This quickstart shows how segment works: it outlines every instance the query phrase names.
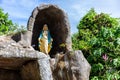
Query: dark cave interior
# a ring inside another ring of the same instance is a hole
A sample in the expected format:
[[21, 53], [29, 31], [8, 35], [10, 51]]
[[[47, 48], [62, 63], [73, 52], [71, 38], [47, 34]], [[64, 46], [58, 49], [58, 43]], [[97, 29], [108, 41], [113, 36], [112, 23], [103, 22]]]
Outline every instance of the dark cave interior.
[[53, 6], [50, 6], [50, 7], [40, 10], [39, 11], [35, 19], [34, 25], [33, 28], [32, 41], [32, 45], [34, 45], [34, 49], [36, 50], [40, 50], [38, 48], [38, 39], [39, 35], [43, 28], [43, 25], [46, 24], [48, 25], [48, 28], [50, 32], [52, 39], [53, 37], [52, 48], [49, 54], [51, 55], [49, 56], [53, 56], [57, 53], [63, 52], [63, 54], [66, 50], [66, 47], [61, 47], [60, 44], [65, 44], [66, 42], [66, 40], [68, 33], [67, 25], [64, 23], [66, 23], [65, 21], [65, 17], [63, 11]]

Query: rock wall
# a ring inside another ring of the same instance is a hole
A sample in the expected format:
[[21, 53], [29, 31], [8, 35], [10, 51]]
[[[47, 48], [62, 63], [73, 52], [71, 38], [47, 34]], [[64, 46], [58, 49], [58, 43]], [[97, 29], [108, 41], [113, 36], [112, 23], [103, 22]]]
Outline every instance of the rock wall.
[[[28, 24], [28, 29], [26, 32], [22, 33], [18, 33], [14, 35], [10, 36], [0, 36], [0, 80], [89, 80], [90, 71], [91, 67], [85, 58], [80, 50], [76, 51], [72, 51], [70, 31], [70, 27], [68, 21], [68, 19], [66, 15], [63, 10], [54, 5], [42, 5], [37, 7], [33, 10], [32, 14], [29, 19]], [[41, 30], [42, 30], [44, 24], [48, 24], [48, 27], [50, 31], [51, 35], [53, 39], [53, 45], [52, 49], [50, 53], [50, 56], [43, 53], [38, 51], [37, 46], [38, 48], [38, 41], [37, 39]], [[61, 44], [65, 44], [65, 46], [61, 46]], [[51, 55], [53, 57], [55, 58], [50, 58]]]
[[57, 54], [55, 59], [52, 59], [50, 63], [51, 63], [52, 67], [53, 76], [54, 80], [89, 80], [90, 71], [91, 67], [89, 63], [87, 61], [83, 55], [83, 53], [79, 50], [75, 51], [72, 51], [68, 52], [65, 54]]
[[[62, 52], [66, 53], [64, 52], [71, 50], [72, 50], [71, 45], [70, 29], [70, 27], [66, 13], [57, 6], [56, 5], [52, 5], [48, 4], [49, 5], [41, 5], [35, 8], [32, 13], [28, 21], [28, 27], [27, 25], [28, 31], [31, 31], [32, 33], [32, 39], [31, 44], [35, 50], [38, 50], [38, 39], [40, 32], [42, 29], [44, 24], [47, 24], [50, 31], [50, 33], [53, 39], [53, 43], [52, 48], [50, 52], [50, 55], [53, 56], [57, 53]], [[66, 45], [64, 46], [66, 47], [59, 46], [62, 44]]]
[[[18, 42], [16, 42], [15, 36], [14, 37], [15, 41], [14, 39], [13, 41], [12, 37], [13, 39], [13, 36], [0, 36], [0, 80], [53, 80], [52, 74], [49, 61], [50, 57], [41, 52], [35, 51], [32, 47], [28, 46], [25, 43], [24, 45], [20, 43], [24, 41], [23, 39], [19, 38], [20, 39], [22, 40], [18, 40]], [[22, 34], [17, 36], [18, 37], [22, 36]], [[28, 47], [25, 47], [26, 46]]]

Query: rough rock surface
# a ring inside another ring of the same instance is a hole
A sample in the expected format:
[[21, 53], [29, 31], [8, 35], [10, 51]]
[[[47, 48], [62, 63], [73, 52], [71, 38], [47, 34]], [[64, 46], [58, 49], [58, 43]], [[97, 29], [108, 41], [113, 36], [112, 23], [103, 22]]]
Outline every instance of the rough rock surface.
[[57, 54], [56, 58], [51, 60], [52, 61], [50, 61], [53, 74], [54, 80], [89, 80], [89, 78], [91, 67], [83, 55], [83, 53], [79, 50], [77, 51], [72, 51], [65, 54]]
[[[42, 5], [37, 7], [33, 10], [32, 14], [29, 19], [28, 24], [28, 28], [27, 32], [23, 33], [16, 34], [12, 36], [0, 36], [0, 80], [89, 80], [90, 66], [86, 59], [84, 57], [81, 51], [72, 51], [70, 31], [70, 27], [68, 21], [68, 19], [66, 15], [63, 10], [54, 5]], [[37, 39], [41, 30], [42, 30], [42, 26], [45, 24], [48, 24], [48, 27], [50, 31], [51, 35], [53, 39], [53, 43], [52, 48], [50, 54], [50, 56], [56, 56], [55, 58], [51, 58], [47, 55], [41, 52], [37, 51], [38, 44], [38, 40]]]
[[[0, 36], [0, 80], [89, 80], [90, 70], [91, 68], [89, 64], [85, 58], [80, 50], [76, 51], [69, 51], [64, 54], [61, 53], [57, 54], [55, 58], [51, 58], [43, 53], [36, 51], [33, 48], [29, 47], [25, 47], [20, 43], [15, 41], [9, 36]], [[50, 63], [49, 61], [50, 59]]]
[[49, 61], [50, 57], [46, 55], [43, 53], [36, 51], [33, 49], [29, 47], [23, 47], [23, 44], [22, 46], [19, 42], [15, 43], [17, 42], [12, 39], [11, 40], [11, 36], [0, 36], [0, 80], [53, 80], [52, 78], [52, 74]]
[[[32, 42], [31, 42], [32, 44], [31, 45], [35, 48], [33, 49], [38, 50], [38, 38], [40, 33], [42, 29], [44, 24], [47, 24], [50, 31], [51, 35], [53, 39], [53, 43], [52, 48], [50, 52], [50, 56], [54, 56], [56, 53], [70, 51], [68, 50], [72, 50], [71, 45], [70, 29], [70, 26], [68, 21], [69, 21], [67, 16], [66, 13], [57, 6], [55, 5], [47, 4], [49, 5], [41, 5], [35, 8], [32, 13], [28, 21], [28, 31], [31, 31], [32, 33]], [[63, 44], [65, 45], [64, 47], [59, 45]]]

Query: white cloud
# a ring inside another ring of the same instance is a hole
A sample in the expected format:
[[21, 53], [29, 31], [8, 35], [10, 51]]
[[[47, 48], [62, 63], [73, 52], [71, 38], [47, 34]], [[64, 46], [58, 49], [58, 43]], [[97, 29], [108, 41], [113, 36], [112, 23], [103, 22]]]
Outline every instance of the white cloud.
[[7, 5], [5, 6], [9, 5], [7, 6], [14, 5], [16, 2], [16, 0], [1, 0], [2, 4], [3, 5]]
[[[2, 0], [0, 4], [0, 8], [1, 6], [3, 8], [5, 13], [8, 12], [10, 19], [12, 19], [13, 22], [18, 23], [22, 25], [23, 25], [27, 24], [27, 20], [31, 14], [32, 11], [37, 5], [38, 0], [19, 0], [21, 1], [15, 0]], [[23, 20], [25, 21], [20, 21]]]
[[[72, 27], [72, 31], [73, 29], [74, 28], [78, 25], [78, 24], [80, 20], [91, 8], [95, 8], [96, 12], [101, 13], [101, 12], [109, 14], [114, 17], [120, 17], [120, 13], [119, 6], [120, 1], [118, 0], [77, 0], [75, 1], [69, 5], [70, 6], [68, 7], [69, 6], [68, 5], [64, 6], [67, 7], [70, 9], [67, 10], [69, 15], [70, 20]], [[75, 33], [74, 32], [74, 31], [71, 32]], [[76, 29], [75, 30], [76, 32]]]
[[38, 0], [20, 0], [20, 3], [19, 4], [24, 7], [27, 8], [32, 8], [36, 6], [37, 6], [38, 2]]
[[119, 2], [120, 4], [120, 1], [116, 0], [88, 0], [90, 1], [86, 0], [87, 1], [83, 0], [85, 1], [77, 1], [73, 3], [70, 7], [72, 8], [72, 12], [68, 14], [71, 16], [76, 20], [78, 20], [79, 17], [79, 19], [84, 16], [87, 12], [88, 11], [92, 8], [95, 8], [96, 11], [100, 13], [101, 12], [107, 13], [112, 15], [114, 17], [120, 17], [119, 3], [118, 5]]
[[67, 12], [68, 16], [70, 20], [71, 27], [72, 33], [78, 30], [75, 28], [80, 20], [87, 12], [88, 10], [89, 12], [90, 8], [95, 8], [95, 9], [98, 13], [102, 12], [107, 13], [112, 15], [110, 16], [116, 17], [120, 17], [120, 13], [119, 6], [120, 1], [118, 0], [0, 0], [0, 7], [2, 7], [5, 11], [9, 13], [10, 17], [14, 22], [18, 22], [20, 24], [25, 24], [23, 25], [27, 24], [27, 20], [31, 14], [32, 10], [41, 3], [49, 3], [56, 4], [66, 12]]

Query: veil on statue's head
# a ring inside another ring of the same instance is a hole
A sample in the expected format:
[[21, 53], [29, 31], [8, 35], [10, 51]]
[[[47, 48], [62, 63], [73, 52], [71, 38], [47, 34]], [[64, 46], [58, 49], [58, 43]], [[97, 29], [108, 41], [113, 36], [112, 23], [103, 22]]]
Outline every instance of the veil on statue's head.
[[40, 39], [43, 38], [43, 31], [48, 31], [48, 43], [50, 43], [52, 38], [50, 34], [50, 32], [48, 28], [47, 24], [44, 24], [43, 29], [40, 33], [39, 37]]
[[44, 24], [43, 29], [45, 31], [49, 30], [48, 29], [48, 28], [47, 24]]

